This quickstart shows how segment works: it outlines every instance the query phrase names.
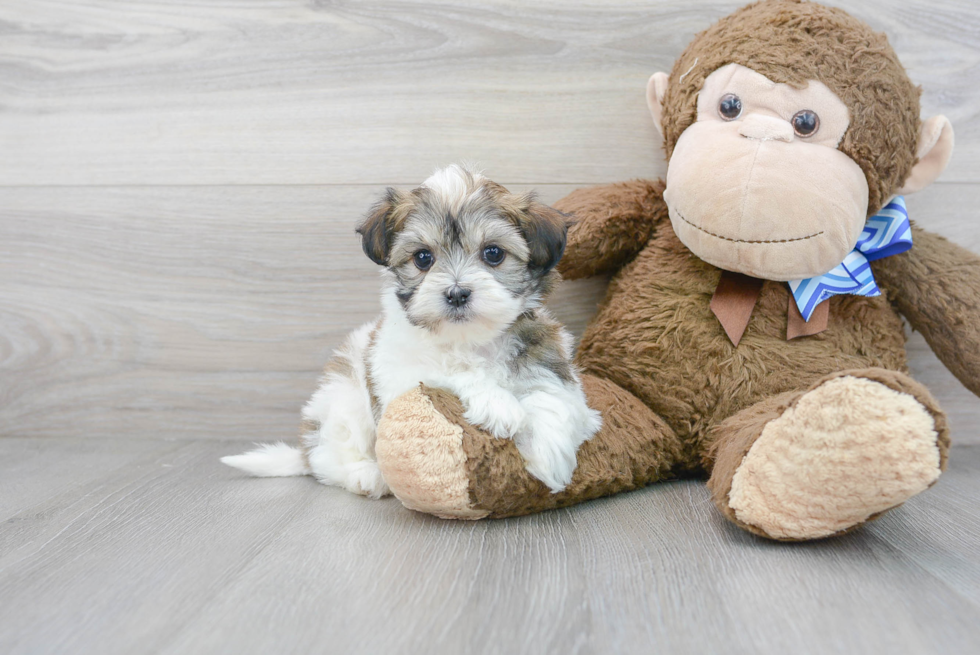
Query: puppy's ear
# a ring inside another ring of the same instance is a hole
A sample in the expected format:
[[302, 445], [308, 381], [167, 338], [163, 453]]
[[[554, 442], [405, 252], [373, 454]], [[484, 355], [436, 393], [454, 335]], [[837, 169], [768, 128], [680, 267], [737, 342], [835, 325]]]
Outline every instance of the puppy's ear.
[[356, 228], [356, 232], [362, 237], [362, 248], [366, 255], [375, 263], [382, 266], [387, 265], [391, 247], [396, 231], [396, 210], [403, 199], [401, 194], [395, 189], [388, 187], [382, 199], [377, 202], [362, 223]]
[[532, 197], [518, 224], [530, 251], [529, 263], [538, 275], [544, 275], [554, 268], [562, 257], [566, 245], [567, 231], [571, 223], [570, 216], [537, 201]]

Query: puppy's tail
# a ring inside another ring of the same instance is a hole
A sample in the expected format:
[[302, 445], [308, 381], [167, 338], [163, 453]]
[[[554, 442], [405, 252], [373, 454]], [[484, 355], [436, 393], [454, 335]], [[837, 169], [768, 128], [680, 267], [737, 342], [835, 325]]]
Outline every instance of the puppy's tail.
[[239, 455], [222, 457], [221, 462], [232, 467], [236, 468], [258, 477], [282, 477], [306, 475], [312, 474], [308, 465], [300, 450], [284, 443], [279, 442], [274, 444], [265, 444], [254, 450]]

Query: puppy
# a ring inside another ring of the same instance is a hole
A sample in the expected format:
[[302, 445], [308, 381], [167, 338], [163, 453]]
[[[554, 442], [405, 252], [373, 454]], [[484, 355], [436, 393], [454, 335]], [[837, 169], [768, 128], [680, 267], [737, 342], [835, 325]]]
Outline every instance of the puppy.
[[224, 463], [258, 476], [314, 475], [319, 481], [378, 499], [389, 492], [375, 457], [376, 425], [390, 402], [420, 383], [453, 391], [465, 406], [465, 419], [500, 438], [513, 438], [530, 474], [558, 493], [569, 483], [575, 470], [577, 448], [601, 428], [600, 414], [588, 407], [572, 358], [572, 337], [542, 306], [542, 300], [560, 278], [554, 269], [564, 250], [567, 227], [566, 215], [536, 201], [531, 194], [517, 195], [478, 174], [455, 164], [436, 172], [418, 188], [407, 193], [390, 189], [358, 229], [365, 254], [383, 268], [382, 316], [352, 333], [328, 365], [319, 387], [304, 408], [300, 449], [277, 443], [240, 455], [221, 458]]

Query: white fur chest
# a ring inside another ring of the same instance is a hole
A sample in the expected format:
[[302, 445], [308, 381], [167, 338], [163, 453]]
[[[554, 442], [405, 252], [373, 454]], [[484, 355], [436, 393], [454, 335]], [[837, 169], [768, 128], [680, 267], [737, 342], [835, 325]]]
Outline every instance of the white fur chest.
[[453, 343], [439, 340], [408, 323], [403, 316], [387, 314], [381, 322], [369, 357], [373, 389], [383, 408], [396, 398], [421, 383], [430, 386], [456, 390], [462, 385], [484, 383], [489, 380], [506, 387], [508, 379], [509, 340], [503, 337], [486, 344]]

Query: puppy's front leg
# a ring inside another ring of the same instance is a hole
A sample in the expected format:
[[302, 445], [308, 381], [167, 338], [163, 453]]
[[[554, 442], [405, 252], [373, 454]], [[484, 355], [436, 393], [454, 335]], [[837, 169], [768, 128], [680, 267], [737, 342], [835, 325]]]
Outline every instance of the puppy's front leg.
[[527, 417], [523, 428], [515, 439], [515, 444], [526, 462], [526, 468], [529, 473], [547, 485], [554, 494], [560, 492], [570, 483], [577, 464], [577, 451], [580, 445], [598, 431], [601, 426], [600, 414], [588, 408], [581, 392], [564, 388], [554, 388], [546, 390], [536, 390], [521, 398]]
[[453, 391], [459, 398], [466, 410], [464, 417], [470, 424], [485, 429], [498, 438], [511, 438], [520, 430], [525, 419], [525, 411], [520, 402], [511, 392], [503, 388], [488, 376], [470, 374], [455, 376], [445, 387]]

